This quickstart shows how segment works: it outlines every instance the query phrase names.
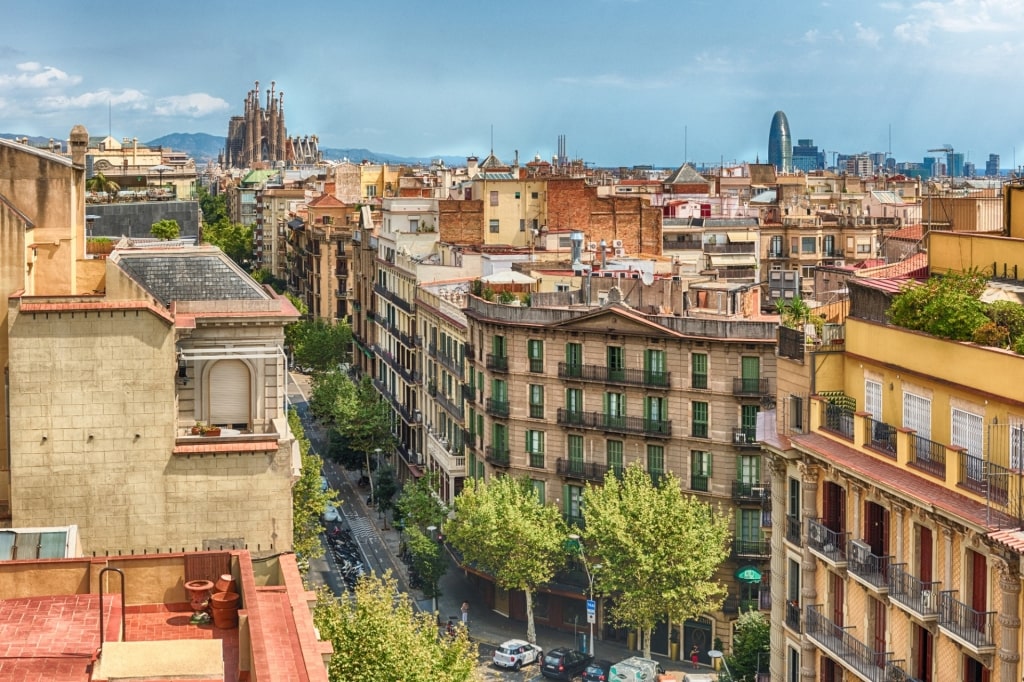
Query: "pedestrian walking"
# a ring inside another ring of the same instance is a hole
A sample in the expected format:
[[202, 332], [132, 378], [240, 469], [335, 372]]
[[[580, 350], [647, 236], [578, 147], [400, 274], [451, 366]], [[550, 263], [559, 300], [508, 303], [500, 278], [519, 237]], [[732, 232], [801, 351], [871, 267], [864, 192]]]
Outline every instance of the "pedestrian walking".
[[699, 650], [697, 645], [693, 645], [690, 654], [691, 663], [693, 668], [697, 668], [699, 659]]
[[463, 601], [461, 607], [461, 618], [463, 626], [468, 626], [469, 601]]

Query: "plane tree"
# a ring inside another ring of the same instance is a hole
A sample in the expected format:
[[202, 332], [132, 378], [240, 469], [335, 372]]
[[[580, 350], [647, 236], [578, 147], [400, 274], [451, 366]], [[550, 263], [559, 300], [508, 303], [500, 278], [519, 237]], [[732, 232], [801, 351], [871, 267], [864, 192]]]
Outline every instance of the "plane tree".
[[682, 493], [678, 479], [670, 472], [660, 477], [657, 486], [638, 462], [624, 469], [621, 479], [609, 471], [602, 486], [588, 485], [583, 496], [583, 550], [585, 560], [601, 569], [592, 571], [595, 593], [615, 596], [615, 605], [610, 609], [609, 618], [615, 624], [640, 630], [643, 636], [644, 656], [650, 657], [651, 634], [656, 624], [667, 616], [677, 623], [721, 608], [727, 589], [714, 577], [728, 554], [730, 515], [693, 496]]

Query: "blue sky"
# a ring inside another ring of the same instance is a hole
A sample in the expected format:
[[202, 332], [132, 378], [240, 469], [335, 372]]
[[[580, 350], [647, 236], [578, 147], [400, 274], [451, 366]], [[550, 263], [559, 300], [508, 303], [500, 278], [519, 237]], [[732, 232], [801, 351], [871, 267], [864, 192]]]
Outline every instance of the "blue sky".
[[888, 150], [899, 160], [920, 160], [928, 150], [948, 143], [982, 168], [989, 153], [1000, 153], [1004, 169], [1024, 161], [1024, 89], [1017, 74], [1024, 47], [1024, 0], [931, 0], [920, 2], [720, 0], [536, 0], [459, 2], [225, 2], [1, 1], [0, 39], [0, 132], [65, 137], [73, 124], [84, 123], [92, 134], [107, 134], [110, 105], [113, 135], [151, 139], [173, 131], [226, 135], [228, 117], [242, 112], [243, 99], [255, 80], [284, 92], [289, 135], [317, 133], [325, 147], [354, 147], [412, 156], [487, 154], [493, 125], [494, 151], [508, 162], [517, 148], [522, 159], [555, 153], [558, 134], [566, 134], [568, 153], [602, 165], [713, 163], [766, 158], [769, 123], [775, 110], [786, 111], [794, 138], [811, 138], [824, 150], [851, 153]]

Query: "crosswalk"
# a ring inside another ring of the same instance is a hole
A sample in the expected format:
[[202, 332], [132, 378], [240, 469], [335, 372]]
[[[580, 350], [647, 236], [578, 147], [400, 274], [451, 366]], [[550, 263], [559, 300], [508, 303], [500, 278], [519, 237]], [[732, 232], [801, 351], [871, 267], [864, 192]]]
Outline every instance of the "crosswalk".
[[379, 541], [379, 538], [370, 521], [366, 518], [360, 515], [353, 513], [346, 513], [345, 515], [349, 527], [354, 537], [362, 543], [366, 544]]

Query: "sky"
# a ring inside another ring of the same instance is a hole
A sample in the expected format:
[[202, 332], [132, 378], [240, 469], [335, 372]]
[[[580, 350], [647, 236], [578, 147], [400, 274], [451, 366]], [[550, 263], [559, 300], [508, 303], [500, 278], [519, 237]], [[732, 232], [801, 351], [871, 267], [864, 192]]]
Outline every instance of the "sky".
[[149, 140], [175, 132], [226, 135], [229, 117], [241, 114], [246, 93], [259, 81], [264, 103], [271, 80], [283, 94], [288, 135], [318, 134], [321, 147], [354, 148], [417, 157], [497, 154], [504, 162], [552, 157], [563, 134], [568, 154], [599, 166], [713, 164], [766, 159], [770, 121], [776, 109], [786, 112], [794, 140], [808, 137], [828, 153], [890, 152], [899, 161], [921, 161], [931, 150], [948, 144], [982, 169], [990, 153], [1000, 154], [1003, 169], [1024, 163], [1024, 89], [1017, 75], [1024, 51], [1024, 0], [928, 0], [924, 1], [818, 0], [538, 0], [447, 2], [392, 0], [387, 3], [227, 1], [133, 2], [44, 0], [0, 3], [0, 132], [65, 139], [74, 124], [84, 124], [91, 134]]

